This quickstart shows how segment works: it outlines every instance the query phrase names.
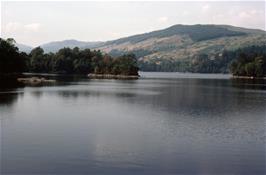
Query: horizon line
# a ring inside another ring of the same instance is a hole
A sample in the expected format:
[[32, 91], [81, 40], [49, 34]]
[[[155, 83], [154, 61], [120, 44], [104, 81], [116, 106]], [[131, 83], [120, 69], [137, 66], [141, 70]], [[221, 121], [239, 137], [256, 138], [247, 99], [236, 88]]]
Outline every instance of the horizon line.
[[[101, 40], [103, 41], [98, 40], [92, 41], [94, 40], [80, 40], [72, 38], [59, 40], [54, 40], [40, 44], [39, 44], [35, 46], [30, 45], [18, 42], [15, 43], [20, 44], [33, 48], [34, 48], [42, 46], [46, 44], [49, 44], [55, 42], [60, 42], [73, 40], [74, 41], [83, 42], [87, 42], [94, 43], [99, 42], [104, 43], [117, 40], [120, 39], [126, 38], [139, 35], [145, 34], [162, 30], [164, 30], [171, 27], [178, 25], [188, 26], [203, 25], [208, 25], [225, 26], [230, 26], [240, 28], [251, 30], [259, 30], [265, 32], [266, 32], [266, 29], [255, 28], [251, 28], [238, 26], [227, 24], [216, 24], [214, 23], [210, 24], [204, 23], [186, 24], [179, 23], [179, 24], [170, 25], [170, 26], [159, 29], [154, 30], [141, 33], [138, 33], [121, 37], [109, 40]], [[11, 38], [13, 37], [9, 37], [7, 38]]]

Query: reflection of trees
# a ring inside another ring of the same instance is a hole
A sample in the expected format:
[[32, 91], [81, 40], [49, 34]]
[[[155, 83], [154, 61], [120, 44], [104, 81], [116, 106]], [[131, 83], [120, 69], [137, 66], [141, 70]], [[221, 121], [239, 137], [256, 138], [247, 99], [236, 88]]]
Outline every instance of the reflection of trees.
[[61, 97], [66, 98], [74, 98], [72, 99], [80, 98], [85, 97], [83, 98], [94, 97], [106, 96], [113, 97], [111, 96], [122, 97], [133, 97], [136, 95], [132, 93], [121, 92], [105, 91], [101, 91], [91, 90], [85, 91], [79, 90], [81, 91], [76, 90], [78, 91], [59, 91], [55, 93]]
[[[64, 98], [71, 98], [75, 99], [79, 97], [88, 97], [92, 94], [90, 92], [86, 91], [59, 91], [55, 93], [57, 94], [57, 95]], [[93, 95], [97, 96], [100, 94], [95, 94]]]
[[265, 87], [266, 81], [265, 79], [232, 79], [231, 82], [232, 87], [243, 89], [249, 89], [262, 90], [266, 90], [266, 85]]
[[[18, 87], [19, 88], [23, 87], [23, 84], [17, 82], [16, 78], [6, 78], [0, 77], [0, 106], [4, 105], [9, 106], [16, 102], [19, 96], [22, 95], [14, 91], [16, 91]], [[15, 92], [16, 93], [9, 93], [11, 92]]]
[[243, 98], [244, 95], [251, 95], [246, 92], [240, 89], [235, 89], [231, 87], [235, 85], [229, 80], [202, 79], [178, 79], [180, 80], [173, 81], [167, 86], [163, 86], [156, 89], [162, 94], [157, 95], [138, 97], [135, 102], [142, 105], [152, 105], [153, 110], [160, 109], [164, 110], [168, 112], [178, 113], [182, 113], [196, 116], [201, 113], [206, 113], [206, 116], [215, 116], [233, 111], [236, 109], [245, 111], [247, 104], [251, 105], [248, 98]]
[[115, 95], [118, 97], [125, 97], [123, 98], [128, 97], [134, 97], [137, 95], [134, 93], [116, 93]]
[[12, 89], [20, 87], [23, 87], [23, 84], [18, 82], [17, 79], [17, 77], [13, 78], [11, 76], [11, 78], [9, 77], [5, 78], [0, 76], [0, 91], [5, 90]]
[[24, 94], [14, 93], [0, 93], [0, 106], [10, 106], [15, 103], [20, 96]]
[[33, 91], [29, 93], [31, 94], [31, 95], [38, 99], [43, 95], [43, 92], [41, 91]]

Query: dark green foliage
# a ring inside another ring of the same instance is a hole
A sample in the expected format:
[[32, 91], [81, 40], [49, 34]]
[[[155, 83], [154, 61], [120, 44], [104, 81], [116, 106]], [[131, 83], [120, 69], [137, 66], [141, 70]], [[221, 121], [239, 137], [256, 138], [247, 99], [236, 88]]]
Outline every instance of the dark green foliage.
[[76, 47], [72, 49], [66, 48], [60, 49], [57, 53], [53, 54], [52, 53], [48, 54], [44, 54], [43, 50], [39, 47], [32, 50], [30, 54], [30, 67], [32, 72], [60, 73], [63, 74], [87, 74], [91, 73], [102, 74], [113, 74], [134, 75], [138, 75], [138, 69], [136, 65], [136, 59], [134, 55], [124, 55], [117, 58], [113, 58], [105, 53], [104, 55], [98, 50], [97, 52], [96, 50], [92, 51], [89, 49], [81, 50]]
[[[254, 68], [257, 75], [261, 75], [265, 67], [261, 66], [263, 58], [259, 56], [266, 55], [266, 46], [253, 46], [231, 51], [223, 51], [222, 53], [218, 53], [214, 55], [200, 54], [194, 56], [193, 58], [174, 61], [160, 59], [155, 61], [153, 60], [148, 62], [144, 61], [139, 61], [138, 63], [141, 71], [149, 71], [184, 72], [207, 73], [228, 73], [231, 63], [235, 70], [237, 69], [237, 74], [242, 75], [246, 74], [247, 70], [251, 75]], [[259, 57], [254, 64], [250, 64], [245, 67], [241, 65], [239, 68], [235, 68], [235, 64], [233, 61], [238, 58], [239, 62], [243, 63], [249, 62], [253, 62], [251, 61], [257, 57]]]
[[230, 66], [230, 70], [233, 75], [242, 76], [262, 77], [266, 75], [266, 46], [260, 46], [262, 47], [257, 46], [253, 46], [243, 49], [239, 49], [237, 53], [235, 55], [235, 59]]
[[259, 77], [261, 77], [266, 76], [266, 54], [262, 55], [255, 54], [253, 55], [248, 55], [243, 53], [241, 54], [240, 54], [238, 58], [231, 64], [230, 69], [233, 75], [240, 76]]
[[29, 64], [30, 68], [29, 66], [29, 71], [36, 72], [41, 72], [41, 71], [46, 69], [46, 64], [44, 59], [43, 58], [45, 57], [43, 49], [39, 47], [38, 47], [36, 48], [35, 48], [31, 51], [29, 55], [30, 59]]
[[0, 38], [0, 74], [1, 74], [20, 73], [24, 71], [26, 67], [26, 64], [27, 54], [22, 52], [21, 53], [19, 52], [17, 47], [15, 47], [15, 40], [10, 38], [6, 40]]
[[138, 71], [137, 60], [134, 54], [127, 54], [129, 55], [124, 55], [114, 59], [113, 62], [113, 64], [111, 72], [113, 74], [132, 75], [138, 75]]
[[119, 50], [115, 49], [114, 49], [110, 51], [109, 54], [114, 57], [118, 57], [126, 54], [133, 54], [137, 57], [135, 58], [138, 58], [148, 55], [152, 53], [151, 51], [142, 49], [134, 50], [133, 50], [129, 52]]
[[91, 73], [104, 74], [110, 74], [133, 75], [138, 75], [137, 61], [134, 54], [123, 55], [117, 58], [113, 58], [105, 53], [104, 55], [98, 50], [93, 50], [87, 49], [81, 50], [76, 47], [72, 49], [66, 48], [61, 49], [56, 53], [44, 53], [44, 50], [40, 47], [34, 48], [28, 56], [26, 53], [20, 53], [16, 47], [15, 47], [12, 39], [6, 40], [1, 39], [0, 52], [0, 73], [14, 73], [26, 71], [30, 72], [39, 73], [50, 73], [73, 74], [87, 74]]
[[139, 61], [138, 64], [141, 71], [147, 71], [164, 72], [188, 72], [189, 70], [189, 62], [185, 61], [173, 61], [165, 60], [161, 60], [159, 61], [155, 61], [149, 62], [143, 61]]
[[103, 54], [98, 50], [93, 50], [87, 49], [81, 50], [76, 47], [72, 49], [66, 48], [61, 49], [56, 53], [44, 53], [43, 49], [39, 47], [33, 49], [29, 55], [18, 51], [18, 48], [14, 46], [14, 40], [10, 39], [6, 40], [0, 39], [0, 73], [4, 74], [25, 72], [48, 73], [79, 74], [97, 73], [98, 74], [111, 74], [138, 75], [138, 65], [142, 71], [165, 71], [188, 72], [211, 73], [224, 73], [229, 72], [229, 68], [234, 75], [249, 76], [253, 76], [260, 77], [265, 76], [266, 64], [265, 56], [266, 54], [266, 46], [253, 46], [231, 51], [222, 51], [224, 52], [210, 55], [204, 54], [199, 54], [187, 59], [174, 60], [155, 59], [148, 62], [141, 60], [137, 61], [135, 55], [142, 57], [149, 53], [144, 50], [137, 50], [132, 52], [135, 54], [125, 54], [125, 52], [117, 52], [116, 58], [113, 58], [109, 55]]

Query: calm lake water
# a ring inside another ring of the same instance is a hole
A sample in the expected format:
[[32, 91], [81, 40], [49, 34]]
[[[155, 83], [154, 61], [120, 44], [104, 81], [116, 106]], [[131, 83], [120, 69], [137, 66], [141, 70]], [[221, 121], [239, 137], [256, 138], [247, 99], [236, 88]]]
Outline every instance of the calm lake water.
[[32, 87], [0, 87], [1, 148], [1, 174], [134, 174], [192, 174], [258, 175], [266, 174], [266, 82], [262, 80], [231, 80], [228, 75], [189, 74], [171, 73], [141, 73], [142, 77], [138, 80], [89, 80], [85, 78], [68, 77], [68, 78], [57, 77], [58, 83], [52, 86]]

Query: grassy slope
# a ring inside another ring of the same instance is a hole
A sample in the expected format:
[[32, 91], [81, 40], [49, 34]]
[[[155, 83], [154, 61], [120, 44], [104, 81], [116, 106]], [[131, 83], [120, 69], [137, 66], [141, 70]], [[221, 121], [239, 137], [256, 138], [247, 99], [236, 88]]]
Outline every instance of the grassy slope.
[[200, 53], [204, 53], [210, 55], [221, 52], [225, 49], [230, 50], [238, 49], [239, 48], [254, 45], [265, 45], [266, 43], [265, 31], [254, 29], [249, 29], [224, 25], [176, 25], [166, 29], [143, 34], [133, 36], [119, 39], [117, 40], [106, 42], [104, 46], [98, 48], [100, 49], [108, 53], [109, 53], [115, 50], [122, 53], [129, 52], [135, 52], [143, 50], [148, 52], [139, 58], [146, 61], [155, 60], [171, 60], [186, 59], [194, 56]]

